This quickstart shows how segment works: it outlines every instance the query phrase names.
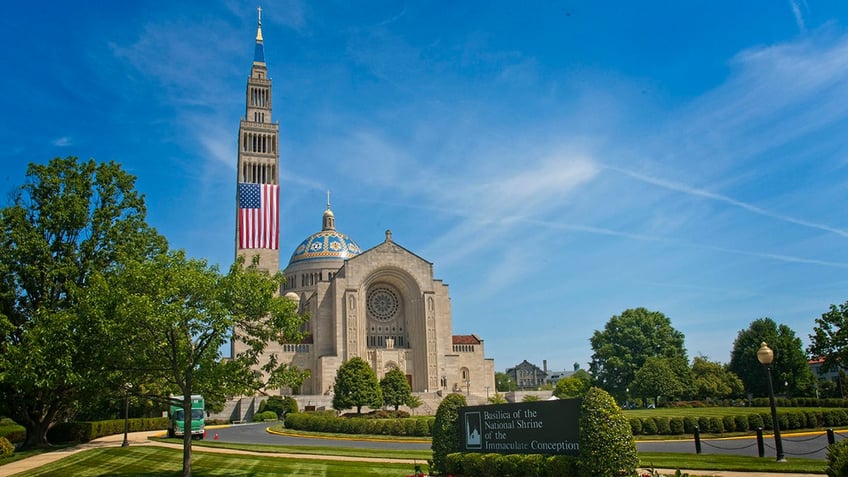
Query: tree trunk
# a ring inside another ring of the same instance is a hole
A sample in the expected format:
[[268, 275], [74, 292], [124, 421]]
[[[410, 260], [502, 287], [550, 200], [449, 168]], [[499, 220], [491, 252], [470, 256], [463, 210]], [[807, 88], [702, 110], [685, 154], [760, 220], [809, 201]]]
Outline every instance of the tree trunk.
[[183, 477], [191, 477], [192, 471], [192, 443], [191, 422], [192, 418], [191, 413], [191, 393], [186, 393], [183, 398], [184, 425], [183, 446]]
[[48, 443], [46, 435], [50, 426], [48, 421], [37, 421], [29, 419], [24, 425], [26, 432], [26, 437], [23, 445], [23, 449], [27, 449], [41, 447], [46, 447]]

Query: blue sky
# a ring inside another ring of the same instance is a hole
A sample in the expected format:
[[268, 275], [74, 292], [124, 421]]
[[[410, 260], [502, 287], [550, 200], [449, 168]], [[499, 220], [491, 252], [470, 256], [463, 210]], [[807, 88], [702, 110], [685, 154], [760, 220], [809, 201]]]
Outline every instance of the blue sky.
[[[331, 190], [337, 228], [366, 249], [379, 244], [389, 228], [395, 241], [433, 263], [436, 275], [451, 286], [454, 333], [481, 335], [498, 371], [526, 360], [561, 370], [591, 360], [590, 335], [623, 310], [640, 306], [665, 313], [685, 336], [688, 353], [727, 363], [736, 333], [761, 316], [788, 325], [807, 343], [817, 316], [848, 298], [848, 17], [848, 2], [754, 0], [743, 2], [312, 2], [287, 1], [262, 4], [266, 60], [273, 83], [274, 119], [280, 121], [282, 263], [305, 237], [320, 229], [327, 191]], [[0, 21], [1, 151], [0, 193], [4, 196], [23, 181], [26, 163], [70, 155], [119, 162], [136, 176], [149, 205], [148, 219], [174, 246], [227, 268], [233, 259], [236, 138], [254, 46], [257, 2], [47, 2], [32, 7], [9, 3]]]

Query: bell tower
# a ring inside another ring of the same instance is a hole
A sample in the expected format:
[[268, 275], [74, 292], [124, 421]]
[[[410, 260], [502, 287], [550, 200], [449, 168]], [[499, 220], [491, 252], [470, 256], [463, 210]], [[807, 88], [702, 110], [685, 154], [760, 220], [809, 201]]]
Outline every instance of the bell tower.
[[272, 122], [272, 105], [271, 80], [268, 76], [265, 60], [260, 7], [258, 11], [257, 31], [253, 62], [247, 82], [245, 116], [241, 119], [238, 136], [237, 189], [237, 220], [235, 246], [237, 256], [245, 256], [245, 264], [250, 264], [255, 256], [259, 256], [259, 267], [273, 274], [280, 270], [279, 240], [279, 122]]

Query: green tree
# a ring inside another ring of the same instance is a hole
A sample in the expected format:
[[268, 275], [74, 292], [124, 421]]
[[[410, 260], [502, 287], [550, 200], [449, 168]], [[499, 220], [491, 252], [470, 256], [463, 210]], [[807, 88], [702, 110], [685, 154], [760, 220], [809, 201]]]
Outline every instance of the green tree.
[[633, 381], [630, 385], [630, 390], [634, 394], [642, 397], [644, 402], [648, 396], [652, 398], [658, 406], [662, 397], [670, 400], [679, 398], [685, 392], [686, 387], [675, 372], [673, 365], [668, 358], [649, 357], [641, 368], [637, 371]]
[[[273, 357], [259, 369], [259, 359], [271, 342], [291, 342], [301, 339], [300, 327], [305, 317], [297, 315], [297, 304], [277, 294], [283, 282], [282, 274], [271, 275], [258, 269], [255, 263], [245, 267], [242, 259], [237, 260], [225, 276], [204, 260], [186, 258], [184, 251], [170, 251], [143, 261], [131, 261], [93, 276], [82, 304], [91, 327], [99, 326], [98, 334], [111, 336], [124, 349], [120, 356], [110, 356], [120, 373], [120, 378], [135, 388], [161, 385], [168, 394], [155, 396], [164, 402], [172, 394], [183, 395], [182, 404], [186, 416], [191, 416], [191, 394], [201, 394], [211, 402], [223, 402], [228, 395], [252, 393], [264, 388], [279, 374], [292, 373], [292, 367], [277, 362]], [[183, 475], [191, 476], [191, 434], [184, 433]], [[245, 346], [229, 359], [223, 359], [220, 349], [232, 336]]]
[[848, 366], [848, 302], [838, 305], [831, 305], [829, 311], [823, 314], [815, 320], [813, 334], [809, 335], [811, 343], [808, 349], [809, 354], [813, 357], [823, 359], [822, 371], [841, 370]]
[[644, 308], [627, 309], [620, 315], [613, 316], [607, 323], [603, 331], [596, 330], [590, 340], [593, 353], [589, 370], [596, 384], [620, 399], [625, 398], [627, 388], [634, 379], [637, 372], [649, 357], [674, 358], [682, 359], [683, 367], [688, 369], [688, 361], [684, 344], [684, 335], [672, 327], [669, 319], [663, 313], [650, 311]]
[[380, 389], [382, 393], [383, 402], [385, 405], [394, 406], [394, 410], [398, 410], [399, 406], [410, 403], [411, 391], [406, 375], [398, 368], [393, 368], [388, 371], [380, 382]]
[[778, 326], [770, 317], [753, 320], [747, 329], [739, 331], [731, 352], [729, 369], [741, 379], [747, 392], [759, 396], [768, 396], [767, 377], [757, 358], [757, 352], [764, 341], [774, 352], [774, 360], [772, 366], [772, 377], [774, 381], [775, 393], [797, 396], [813, 396], [815, 379], [809, 368], [808, 359], [804, 351], [802, 342], [791, 328], [782, 324]]
[[467, 405], [464, 395], [457, 393], [451, 393], [444, 398], [437, 409], [432, 431], [432, 461], [430, 465], [431, 473], [443, 474], [445, 472], [446, 456], [461, 449], [461, 440], [458, 409]]
[[636, 446], [628, 420], [614, 400], [606, 391], [598, 388], [591, 388], [583, 398], [578, 422], [579, 435], [578, 473], [580, 477], [615, 476], [624, 476], [635, 475], [636, 466], [639, 461]]
[[516, 383], [509, 374], [502, 372], [496, 372], [495, 375], [496, 392], [508, 392], [515, 391], [516, 387]]
[[729, 370], [727, 366], [717, 362], [709, 361], [705, 356], [699, 356], [694, 358], [692, 365], [693, 383], [693, 393], [695, 398], [704, 400], [709, 399], [715, 399], [736, 398], [744, 396], [744, 386], [740, 378], [735, 374]]
[[554, 389], [553, 395], [561, 399], [583, 396], [590, 389], [592, 380], [590, 375], [584, 370], [578, 369], [572, 375], [558, 380]]
[[496, 393], [488, 398], [487, 397], [487, 402], [490, 404], [504, 404], [508, 402], [502, 393]]
[[106, 381], [112, 374], [108, 363], [93, 359], [91, 349], [113, 349], [111, 337], [89, 333], [87, 316], [79, 311], [80, 298], [94, 273], [132, 259], [146, 256], [166, 247], [166, 241], [146, 224], [144, 199], [134, 188], [135, 179], [114, 163], [99, 163], [70, 157], [53, 159], [47, 164], [29, 164], [25, 183], [17, 189], [10, 205], [0, 210], [0, 361], [0, 414], [8, 415], [26, 428], [25, 448], [47, 445], [47, 429], [58, 419], [68, 417], [77, 402], [112, 394], [116, 399], [123, 394]]
[[335, 379], [333, 400], [332, 401], [333, 408], [339, 411], [353, 407], [357, 408], [357, 414], [361, 414], [361, 407], [366, 406], [377, 408], [382, 405], [383, 399], [375, 372], [366, 361], [359, 357], [354, 357], [340, 365]]

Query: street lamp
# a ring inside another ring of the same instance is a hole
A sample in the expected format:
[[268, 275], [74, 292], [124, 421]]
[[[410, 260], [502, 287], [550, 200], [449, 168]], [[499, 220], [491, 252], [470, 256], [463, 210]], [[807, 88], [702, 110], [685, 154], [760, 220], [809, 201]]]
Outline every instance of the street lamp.
[[767, 376], [771, 412], [774, 430], [774, 435], [776, 454], [776, 460], [779, 462], [786, 462], [783, 451], [778, 418], [775, 403], [775, 399], [772, 381], [771, 370], [771, 365], [773, 361], [774, 355], [773, 351], [768, 346], [765, 342], [762, 342], [760, 348], [757, 352], [757, 359], [765, 368]]
[[121, 445], [123, 447], [129, 446], [128, 437], [128, 406], [129, 390], [130, 386], [128, 384], [125, 390], [125, 413], [124, 434], [123, 441]]
[[470, 385], [471, 381], [470, 379], [466, 379], [467, 392], [467, 396], [470, 396]]

